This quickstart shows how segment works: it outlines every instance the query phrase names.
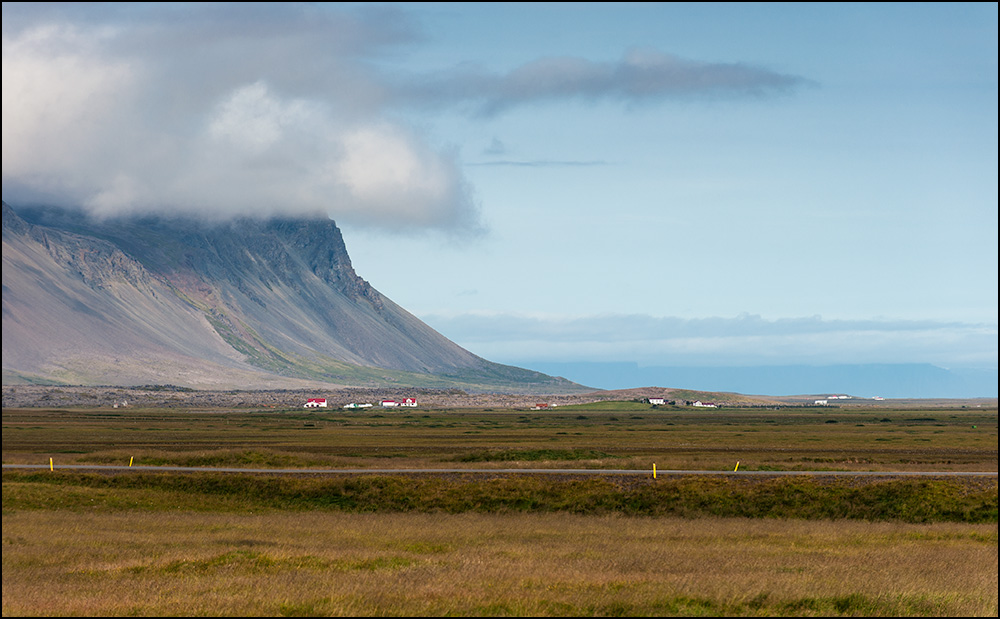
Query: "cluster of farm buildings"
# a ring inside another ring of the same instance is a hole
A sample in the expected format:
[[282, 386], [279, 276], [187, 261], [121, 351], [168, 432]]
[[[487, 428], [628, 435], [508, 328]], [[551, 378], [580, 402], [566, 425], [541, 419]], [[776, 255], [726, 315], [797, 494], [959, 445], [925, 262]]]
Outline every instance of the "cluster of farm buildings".
[[646, 399], [648, 403], [655, 406], [664, 405], [675, 405], [682, 404], [686, 406], [713, 408], [719, 407], [715, 402], [689, 401], [680, 402], [673, 400], [668, 401], [664, 398], [651, 397]]
[[[409, 407], [417, 407], [417, 402], [415, 398], [406, 398], [401, 401], [386, 399], [381, 400], [379, 404], [382, 408]], [[303, 408], [328, 408], [328, 400], [325, 398], [309, 398]], [[375, 406], [370, 403], [350, 403], [343, 406], [344, 409], [369, 408]]]
[[[825, 399], [815, 400], [814, 405], [828, 405], [830, 400], [849, 399], [853, 399], [853, 396], [847, 395], [831, 395]], [[875, 396], [870, 399], [882, 401], [886, 398], [879, 396]]]

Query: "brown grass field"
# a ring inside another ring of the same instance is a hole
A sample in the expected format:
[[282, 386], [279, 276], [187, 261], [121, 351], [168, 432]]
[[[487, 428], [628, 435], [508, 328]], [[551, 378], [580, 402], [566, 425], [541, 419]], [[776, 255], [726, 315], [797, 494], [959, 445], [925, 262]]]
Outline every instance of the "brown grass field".
[[[3, 615], [14, 616], [998, 616], [996, 479], [906, 483], [878, 496], [925, 492], [927, 500], [987, 499], [973, 517], [815, 517], [799, 502], [873, 488], [882, 484], [847, 477], [819, 484], [795, 482], [785, 517], [733, 517], [709, 515], [728, 495], [736, 503], [758, 500], [737, 481], [689, 482], [645, 478], [623, 485], [651, 491], [675, 486], [691, 511], [685, 516], [580, 507], [617, 490], [597, 482], [510, 481], [476, 487], [530, 492], [544, 508], [497, 507], [465, 509], [447, 492], [470, 493], [461, 480], [418, 484], [387, 478], [370, 480], [381, 494], [349, 504], [321, 499], [355, 482], [270, 479], [237, 485], [234, 475], [194, 475], [177, 482], [176, 475], [73, 474], [44, 470], [28, 474], [5, 470], [3, 478]], [[4, 408], [3, 463], [88, 464], [319, 468], [557, 468], [699, 470], [739, 470], [936, 471], [997, 471], [997, 408], [717, 409], [653, 408], [628, 401], [541, 410], [516, 409], [450, 409], [383, 412], [223, 409]], [[405, 494], [415, 488], [442, 493], [431, 507]], [[841, 494], [809, 493], [833, 485]]]

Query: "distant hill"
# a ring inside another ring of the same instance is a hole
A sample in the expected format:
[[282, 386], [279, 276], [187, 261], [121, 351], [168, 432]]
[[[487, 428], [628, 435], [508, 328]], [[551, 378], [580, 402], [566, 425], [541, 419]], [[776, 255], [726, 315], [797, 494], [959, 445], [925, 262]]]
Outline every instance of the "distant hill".
[[295, 219], [243, 219], [212, 224], [190, 218], [134, 217], [97, 220], [73, 210], [46, 208], [15, 209], [3, 203], [3, 384], [147, 385], [167, 384], [197, 388], [294, 388], [312, 385], [371, 386], [392, 385], [463, 389], [482, 392], [573, 393], [592, 389], [535, 371], [490, 362], [458, 346], [385, 297], [354, 272], [339, 229], [327, 216]]

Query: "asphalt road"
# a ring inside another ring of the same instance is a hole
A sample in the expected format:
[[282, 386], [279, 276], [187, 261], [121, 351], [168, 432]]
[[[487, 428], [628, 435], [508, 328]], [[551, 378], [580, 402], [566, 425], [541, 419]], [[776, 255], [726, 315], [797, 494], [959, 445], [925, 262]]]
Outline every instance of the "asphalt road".
[[[329, 469], [284, 469], [164, 466], [81, 465], [2, 464], [3, 470], [18, 469], [85, 470], [111, 472], [129, 471], [134, 472], [202, 472], [311, 475], [336, 474], [427, 474], [431, 473], [452, 474], [526, 474], [601, 475], [654, 475], [654, 469], [637, 470], [607, 469], [541, 469], [525, 468], [503, 469], [441, 468], [408, 469], [400, 468]], [[654, 476], [699, 475], [771, 476], [816, 476], [939, 477], [997, 476], [998, 472], [910, 471], [783, 471], [707, 470], [665, 470], [657, 469]]]

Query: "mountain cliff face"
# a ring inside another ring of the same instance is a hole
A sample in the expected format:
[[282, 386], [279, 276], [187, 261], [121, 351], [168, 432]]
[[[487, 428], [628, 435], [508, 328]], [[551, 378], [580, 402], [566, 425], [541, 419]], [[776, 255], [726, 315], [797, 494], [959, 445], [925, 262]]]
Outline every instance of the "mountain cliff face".
[[150, 217], [95, 220], [71, 210], [33, 208], [16, 211], [3, 203], [3, 382], [54, 382], [70, 384], [172, 384], [195, 387], [268, 388], [324, 384], [343, 386], [405, 385], [487, 391], [560, 393], [581, 390], [581, 386], [535, 372], [489, 362], [458, 346], [385, 297], [354, 272], [339, 229], [329, 218], [241, 220], [210, 224], [192, 219]]

